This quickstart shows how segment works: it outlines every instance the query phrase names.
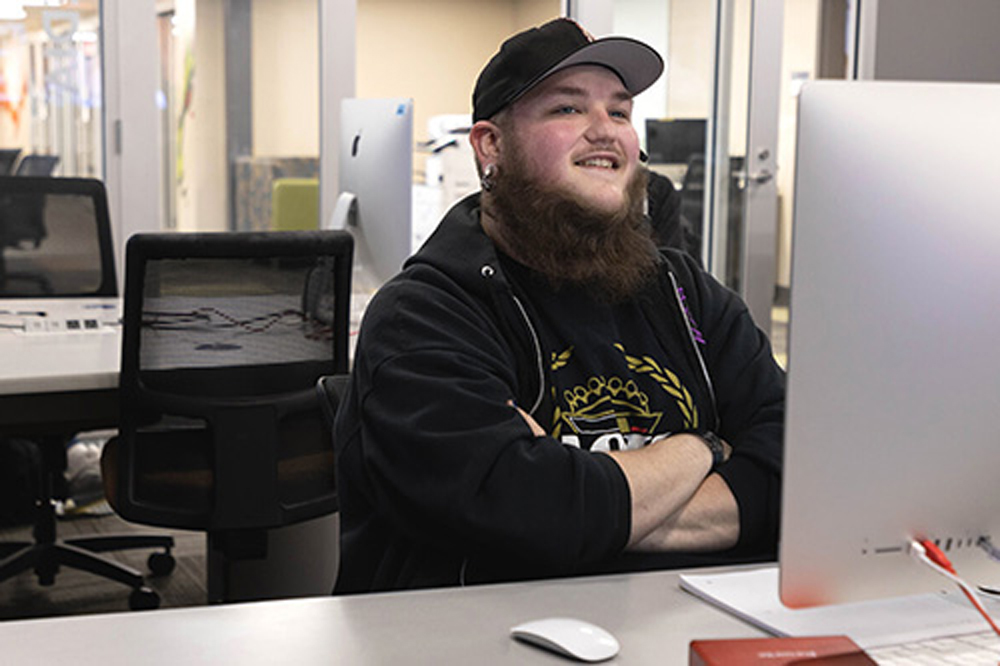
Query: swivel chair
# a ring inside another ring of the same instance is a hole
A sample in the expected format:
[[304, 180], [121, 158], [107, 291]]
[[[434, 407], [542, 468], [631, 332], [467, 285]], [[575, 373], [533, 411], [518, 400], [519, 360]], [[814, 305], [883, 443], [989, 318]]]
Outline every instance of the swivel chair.
[[117, 296], [109, 212], [105, 188], [99, 180], [79, 178], [22, 177], [0, 176], [0, 298], [25, 298]]
[[21, 148], [10, 148], [8, 149], [0, 149], [0, 176], [12, 175], [14, 171], [17, 160], [21, 153]]
[[[117, 295], [110, 222], [105, 189], [100, 181], [86, 179], [0, 177], [0, 239], [7, 248], [27, 241], [36, 246], [25, 250], [20, 272], [7, 272], [0, 260], [0, 299], [18, 297], [67, 298], [112, 297]], [[42, 437], [23, 433], [3, 433], [31, 436], [31, 442], [39, 449], [41, 462], [33, 528], [34, 541], [0, 543], [0, 582], [33, 568], [41, 585], [52, 585], [61, 566], [72, 567], [123, 583], [133, 589], [128, 603], [132, 609], [153, 608], [159, 605], [159, 596], [147, 586], [143, 574], [99, 553], [108, 551], [138, 548], [161, 548], [165, 551], [153, 553], [148, 561], [152, 573], [167, 574], [173, 569], [174, 561], [170, 551], [174, 541], [170, 535], [108, 535], [60, 540], [56, 536], [55, 500], [63, 483], [67, 463], [66, 444], [76, 432], [63, 432]], [[75, 333], [81, 335], [102, 333]]]
[[333, 513], [338, 507], [331, 431], [325, 424], [315, 386], [320, 376], [347, 372], [348, 325], [353, 238], [345, 231], [136, 234], [127, 243], [122, 367], [120, 376], [121, 418], [120, 434], [105, 445], [102, 460], [106, 495], [112, 507], [128, 521], [207, 532], [209, 603], [245, 600], [255, 592], [234, 595], [229, 573], [238, 561], [265, 558], [268, 550], [268, 530]]
[[60, 160], [59, 156], [54, 155], [34, 154], [28, 154], [23, 156], [17, 164], [13, 174], [17, 176], [48, 177], [52, 176]]

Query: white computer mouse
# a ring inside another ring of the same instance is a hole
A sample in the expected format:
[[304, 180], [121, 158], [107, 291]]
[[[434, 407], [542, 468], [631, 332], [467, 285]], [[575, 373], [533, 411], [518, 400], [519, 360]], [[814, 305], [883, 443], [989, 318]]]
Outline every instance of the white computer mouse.
[[606, 630], [594, 624], [578, 619], [562, 617], [540, 619], [520, 624], [511, 629], [511, 635], [515, 638], [575, 659], [588, 662], [597, 662], [609, 659], [618, 654], [620, 646], [616, 638]]

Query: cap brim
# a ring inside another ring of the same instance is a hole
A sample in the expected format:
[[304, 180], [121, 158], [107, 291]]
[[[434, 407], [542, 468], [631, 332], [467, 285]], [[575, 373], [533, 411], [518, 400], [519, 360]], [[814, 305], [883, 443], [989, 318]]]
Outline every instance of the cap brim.
[[656, 51], [640, 41], [623, 37], [607, 37], [595, 41], [583, 47], [555, 65], [536, 80], [535, 84], [557, 72], [572, 66], [591, 64], [607, 67], [617, 74], [630, 94], [634, 96], [649, 88], [660, 76], [664, 67], [663, 60]]

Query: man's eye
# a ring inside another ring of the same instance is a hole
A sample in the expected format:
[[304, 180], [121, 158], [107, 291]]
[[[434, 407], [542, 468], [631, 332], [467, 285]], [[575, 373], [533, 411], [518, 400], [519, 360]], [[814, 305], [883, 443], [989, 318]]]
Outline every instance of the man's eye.
[[627, 111], [619, 110], [616, 111], [611, 111], [609, 115], [615, 118], [619, 118], [622, 119], [627, 120], [631, 117]]
[[578, 112], [576, 108], [570, 105], [563, 105], [565, 106], [556, 107], [558, 108], [554, 111], [558, 114], [573, 114]]

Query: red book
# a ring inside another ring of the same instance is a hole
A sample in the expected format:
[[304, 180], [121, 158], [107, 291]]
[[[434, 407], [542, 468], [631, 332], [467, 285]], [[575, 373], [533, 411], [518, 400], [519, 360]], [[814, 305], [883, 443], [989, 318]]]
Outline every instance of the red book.
[[846, 636], [817, 636], [813, 637], [696, 640], [690, 643], [690, 666], [864, 666], [877, 664], [859, 646]]

